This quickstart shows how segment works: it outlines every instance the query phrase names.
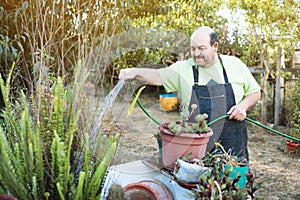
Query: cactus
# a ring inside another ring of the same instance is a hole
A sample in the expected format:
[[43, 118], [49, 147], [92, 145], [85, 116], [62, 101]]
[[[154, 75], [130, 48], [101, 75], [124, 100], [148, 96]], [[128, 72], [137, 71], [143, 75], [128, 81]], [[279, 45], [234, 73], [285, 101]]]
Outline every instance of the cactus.
[[123, 187], [121, 185], [117, 184], [114, 184], [110, 187], [109, 192], [109, 193], [107, 197], [107, 200], [124, 200], [125, 198], [124, 199], [124, 194]]

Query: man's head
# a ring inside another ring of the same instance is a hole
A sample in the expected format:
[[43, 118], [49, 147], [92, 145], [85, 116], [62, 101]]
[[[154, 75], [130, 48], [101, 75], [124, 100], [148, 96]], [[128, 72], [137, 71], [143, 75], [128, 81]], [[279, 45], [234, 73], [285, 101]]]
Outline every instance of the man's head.
[[194, 60], [197, 64], [198, 65], [203, 67], [207, 67], [212, 65], [218, 61], [217, 51], [218, 49], [218, 38], [216, 33], [212, 28], [205, 26], [203, 26], [196, 30], [192, 35], [190, 41], [191, 54]]

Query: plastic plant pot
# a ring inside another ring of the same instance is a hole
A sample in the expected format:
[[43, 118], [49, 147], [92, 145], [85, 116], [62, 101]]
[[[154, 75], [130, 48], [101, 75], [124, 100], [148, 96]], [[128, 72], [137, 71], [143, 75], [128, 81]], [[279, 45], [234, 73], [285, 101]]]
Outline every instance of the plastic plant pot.
[[170, 93], [166, 94], [161, 94], [159, 97], [159, 109], [165, 111], [174, 111], [178, 110], [178, 98], [176, 94], [174, 93]]
[[291, 140], [286, 140], [286, 144], [288, 152], [290, 153], [294, 153], [296, 150], [296, 149], [300, 147], [300, 143], [297, 143]]
[[213, 132], [211, 128], [207, 133], [199, 134], [184, 133], [180, 133], [177, 135], [175, 135], [168, 130], [161, 127], [160, 128], [162, 143], [162, 162], [164, 166], [168, 169], [173, 170], [175, 166], [175, 162], [178, 158], [182, 156], [186, 156], [190, 153], [192, 153], [192, 159], [194, 158], [201, 159], [205, 156], [207, 144], [209, 140], [209, 137], [213, 135]]
[[210, 170], [208, 167], [201, 166], [193, 163], [190, 163], [180, 159], [177, 159], [177, 164], [175, 164], [179, 167], [175, 167], [174, 172], [173, 172], [177, 180], [177, 181], [185, 183], [198, 183], [199, 179], [199, 177], [204, 175], [204, 174]]
[[249, 171], [249, 167], [248, 165], [244, 166], [234, 166], [224, 165], [224, 168], [227, 172], [228, 170], [230, 171], [229, 176], [230, 178], [235, 179], [239, 173], [241, 176], [239, 180], [239, 181], [235, 184], [241, 188], [243, 188], [245, 187], [247, 182], [247, 178], [245, 174]]

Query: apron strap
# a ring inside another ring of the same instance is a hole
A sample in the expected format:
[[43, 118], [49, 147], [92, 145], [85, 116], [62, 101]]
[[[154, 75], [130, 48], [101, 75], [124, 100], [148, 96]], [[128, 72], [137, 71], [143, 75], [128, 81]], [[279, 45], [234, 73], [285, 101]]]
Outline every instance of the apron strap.
[[193, 68], [194, 83], [194, 85], [198, 85], [198, 71], [196, 67], [196, 65], [192, 66]]
[[228, 84], [229, 83], [227, 74], [223, 64], [223, 62], [220, 56], [220, 54], [218, 54], [218, 57], [220, 61], [221, 65], [223, 69], [223, 73], [225, 84]]
[[[227, 74], [223, 64], [223, 62], [220, 56], [220, 54], [218, 54], [218, 57], [220, 61], [223, 71], [223, 75], [225, 83], [226, 84], [228, 84], [229, 83]], [[196, 65], [191, 66], [193, 67], [194, 84], [194, 85], [198, 85], [199, 81], [198, 83], [198, 70]]]

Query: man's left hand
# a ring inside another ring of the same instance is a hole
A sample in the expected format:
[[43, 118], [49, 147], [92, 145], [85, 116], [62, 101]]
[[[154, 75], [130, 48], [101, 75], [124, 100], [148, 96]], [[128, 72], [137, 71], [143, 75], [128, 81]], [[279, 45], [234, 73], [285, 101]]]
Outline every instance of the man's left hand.
[[246, 110], [242, 108], [238, 105], [234, 105], [236, 106], [231, 107], [229, 111], [228, 110], [227, 114], [230, 114], [229, 119], [234, 119], [240, 121], [241, 121], [245, 120], [246, 116]]

